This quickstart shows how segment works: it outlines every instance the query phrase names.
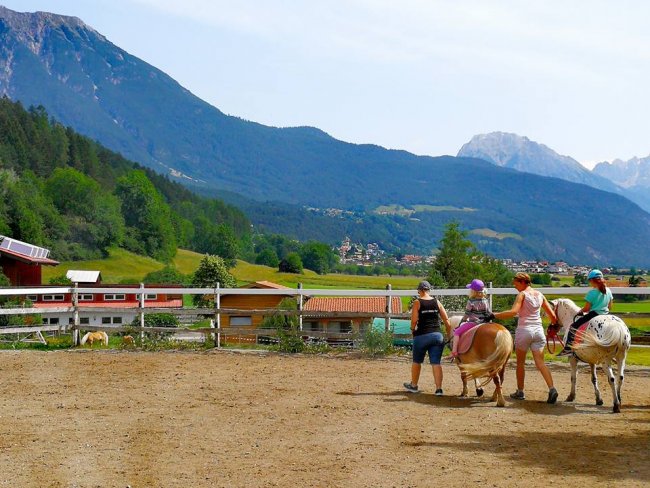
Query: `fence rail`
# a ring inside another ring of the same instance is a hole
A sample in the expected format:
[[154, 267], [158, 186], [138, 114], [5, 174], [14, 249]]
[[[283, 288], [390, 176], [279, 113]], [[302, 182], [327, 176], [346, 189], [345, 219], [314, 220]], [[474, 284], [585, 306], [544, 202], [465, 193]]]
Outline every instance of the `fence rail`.
[[[392, 306], [392, 297], [412, 297], [418, 294], [416, 290], [408, 289], [395, 290], [389, 285], [383, 290], [305, 289], [300, 285], [295, 289], [268, 289], [222, 288], [218, 285], [213, 288], [165, 288], [141, 285], [137, 287], [93, 287], [73, 286], [67, 287], [55, 286], [0, 288], [0, 297], [66, 294], [72, 295], [72, 305], [61, 306], [31, 307], [0, 308], [0, 316], [46, 314], [73, 314], [73, 324], [10, 327], [0, 329], [0, 334], [27, 333], [34, 329], [33, 333], [53, 331], [72, 331], [74, 344], [79, 342], [79, 330], [110, 330], [116, 332], [170, 332], [188, 334], [214, 334], [215, 341], [219, 346], [221, 335], [275, 335], [274, 330], [239, 327], [221, 327], [221, 315], [298, 316], [301, 330], [303, 318], [383, 318], [388, 329], [390, 319], [405, 319], [411, 316], [407, 313], [393, 313]], [[342, 297], [384, 297], [387, 304], [383, 312], [332, 312], [304, 310], [303, 302], [313, 296]], [[287, 310], [276, 308], [227, 308], [221, 306], [221, 298], [230, 295], [257, 296], [271, 295], [295, 297], [298, 303], [298, 310]], [[169, 294], [214, 296], [215, 307], [191, 308], [145, 307], [144, 294]], [[212, 319], [215, 327], [195, 329], [144, 326], [144, 316], [153, 313], [169, 313], [179, 317], [203, 317]], [[139, 294], [137, 307], [79, 307], [78, 295], [88, 293]], [[123, 313], [128, 311], [139, 316], [139, 326], [118, 326], [106, 324], [100, 326], [80, 324], [79, 313]], [[571, 287], [563, 288], [545, 287], [536, 289], [550, 297], [584, 295], [587, 287]], [[611, 287], [613, 295], [629, 295], [650, 296], [650, 287]], [[350, 334], [342, 333], [305, 330], [304, 335], [317, 338], [345, 339], [350, 338]], [[438, 297], [467, 296], [467, 289], [434, 289], [431, 294]], [[496, 296], [512, 296], [518, 293], [514, 288], [495, 288], [488, 285], [487, 290], [489, 298]], [[647, 318], [649, 313], [618, 313], [622, 318]], [[450, 315], [456, 313], [463, 313], [450, 311]]]

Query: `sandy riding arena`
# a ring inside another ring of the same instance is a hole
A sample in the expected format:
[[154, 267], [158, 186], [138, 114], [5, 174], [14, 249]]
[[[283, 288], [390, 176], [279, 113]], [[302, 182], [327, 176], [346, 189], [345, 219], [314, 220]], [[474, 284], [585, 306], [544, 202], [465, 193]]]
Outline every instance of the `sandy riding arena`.
[[[611, 414], [611, 393], [603, 375], [599, 375], [606, 405], [596, 408], [589, 376], [580, 369], [577, 404], [546, 405], [541, 377], [531, 367], [527, 374], [527, 401], [517, 402], [507, 399], [507, 407], [499, 409], [483, 400], [455, 398], [462, 388], [455, 367], [445, 366], [445, 397], [434, 397], [430, 368], [423, 369], [420, 394], [407, 394], [400, 386], [409, 378], [408, 358], [378, 360], [215, 351], [201, 353], [81, 351], [39, 352], [0, 352], [2, 378], [0, 382], [0, 487], [295, 487], [550, 486], [648, 486], [650, 482], [650, 369], [631, 368], [625, 379], [622, 414]], [[569, 370], [564, 364], [552, 367], [562, 401], [569, 389]], [[514, 369], [507, 369], [506, 392], [513, 391]]]

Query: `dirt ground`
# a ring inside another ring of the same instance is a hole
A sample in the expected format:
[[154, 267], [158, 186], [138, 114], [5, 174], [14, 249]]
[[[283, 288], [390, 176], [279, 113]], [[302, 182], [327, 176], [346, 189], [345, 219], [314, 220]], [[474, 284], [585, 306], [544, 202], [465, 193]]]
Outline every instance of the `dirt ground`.
[[[578, 402], [547, 405], [542, 379], [531, 366], [527, 372], [527, 401], [511, 401], [501, 410], [485, 399], [459, 399], [460, 381], [455, 366], [445, 365], [445, 397], [434, 397], [431, 369], [424, 368], [420, 394], [407, 394], [400, 386], [409, 379], [409, 358], [379, 360], [216, 351], [200, 353], [172, 352], [151, 353], [98, 351], [0, 352], [0, 487], [267, 487], [320, 487], [523, 486], [561, 485], [571, 486], [648, 486], [650, 482], [650, 369], [630, 368], [625, 380], [622, 414], [611, 414], [611, 393], [603, 375], [599, 376], [606, 406], [596, 408], [590, 380], [584, 369], [579, 377]], [[567, 395], [570, 371], [564, 364], [552, 366], [561, 400]], [[514, 390], [514, 369], [507, 370], [506, 391]]]

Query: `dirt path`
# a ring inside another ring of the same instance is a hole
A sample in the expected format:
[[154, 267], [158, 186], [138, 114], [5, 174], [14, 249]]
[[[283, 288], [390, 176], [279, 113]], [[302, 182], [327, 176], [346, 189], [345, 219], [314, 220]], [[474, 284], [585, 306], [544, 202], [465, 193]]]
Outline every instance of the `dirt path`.
[[[461, 386], [455, 367], [445, 366], [445, 397], [433, 397], [432, 377], [427, 367], [421, 382], [425, 393], [413, 395], [402, 392], [401, 383], [408, 379], [408, 359], [375, 360], [214, 352], [201, 353], [53, 352], [4, 352], [0, 353], [0, 486], [23, 487], [252, 487], [283, 486], [354, 487], [485, 486], [545, 486], [560, 482], [566, 486], [649, 486], [650, 480], [650, 369], [633, 369], [626, 377], [622, 415], [611, 414], [611, 394], [603, 375], [600, 379], [606, 406], [596, 408], [588, 374], [579, 375], [578, 403], [547, 405], [541, 377], [532, 369], [527, 373], [527, 399], [498, 410], [485, 400], [454, 398]], [[568, 393], [569, 373], [565, 365], [552, 366], [561, 399]], [[514, 372], [511, 368], [506, 375], [506, 391], [513, 390]]]

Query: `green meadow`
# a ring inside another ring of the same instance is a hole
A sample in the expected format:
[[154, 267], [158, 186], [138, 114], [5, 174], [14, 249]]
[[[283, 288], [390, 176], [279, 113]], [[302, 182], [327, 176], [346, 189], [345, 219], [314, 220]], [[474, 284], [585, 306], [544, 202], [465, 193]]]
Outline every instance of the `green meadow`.
[[[365, 276], [334, 274], [321, 275], [306, 269], [303, 274], [281, 273], [275, 268], [238, 261], [236, 266], [231, 271], [240, 285], [256, 281], [269, 281], [291, 287], [297, 287], [299, 282], [306, 288], [370, 289], [384, 289], [388, 283], [395, 289], [415, 289], [422, 277], [386, 276]], [[153, 259], [137, 255], [118, 248], [112, 248], [107, 258], [99, 260], [64, 262], [55, 267], [43, 267], [42, 284], [48, 284], [51, 278], [64, 274], [68, 269], [85, 270], [99, 270], [104, 283], [138, 283], [149, 273], [163, 268], [164, 264]], [[195, 252], [179, 249], [172, 263], [182, 274], [191, 274], [196, 270], [203, 255]]]

